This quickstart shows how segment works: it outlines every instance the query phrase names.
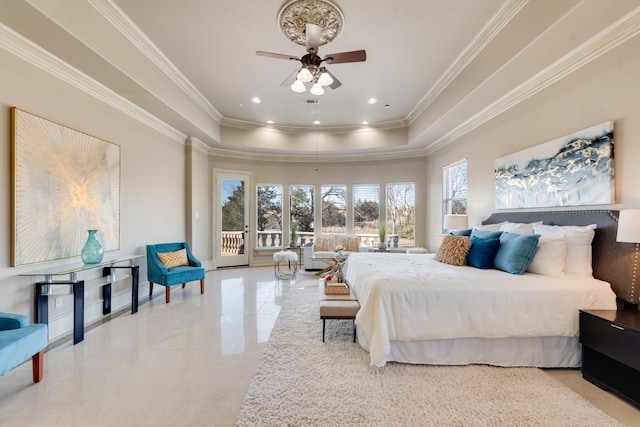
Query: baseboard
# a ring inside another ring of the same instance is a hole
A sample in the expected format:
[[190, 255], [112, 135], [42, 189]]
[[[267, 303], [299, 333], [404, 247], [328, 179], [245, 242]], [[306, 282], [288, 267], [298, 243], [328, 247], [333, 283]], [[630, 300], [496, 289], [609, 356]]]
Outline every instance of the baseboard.
[[203, 261], [202, 264], [205, 269], [205, 271], [212, 271], [217, 269], [216, 260], [205, 260], [207, 261]]

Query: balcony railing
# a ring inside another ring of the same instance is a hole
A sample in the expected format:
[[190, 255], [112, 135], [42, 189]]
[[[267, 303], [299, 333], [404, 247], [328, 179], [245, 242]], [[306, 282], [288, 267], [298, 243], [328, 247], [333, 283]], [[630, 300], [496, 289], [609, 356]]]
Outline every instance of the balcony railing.
[[[245, 248], [244, 231], [224, 231], [222, 234], [222, 256], [230, 256], [244, 254]], [[283, 235], [282, 231], [258, 231], [256, 238], [256, 246], [263, 249], [272, 248], [282, 248], [290, 245], [289, 239], [283, 242]], [[360, 243], [369, 247], [377, 247], [379, 240], [378, 234], [357, 234], [356, 236], [360, 238]], [[300, 246], [304, 246], [309, 243], [313, 242], [315, 234], [312, 232], [298, 232], [296, 242]], [[397, 235], [389, 235], [386, 244], [391, 248], [398, 248], [400, 243], [400, 237]]]

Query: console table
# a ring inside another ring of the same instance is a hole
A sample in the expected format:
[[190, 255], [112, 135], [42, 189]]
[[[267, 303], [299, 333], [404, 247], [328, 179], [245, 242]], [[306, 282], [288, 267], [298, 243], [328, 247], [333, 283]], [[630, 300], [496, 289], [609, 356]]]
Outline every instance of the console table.
[[[103, 307], [103, 315], [111, 313], [111, 284], [122, 277], [117, 277], [117, 269], [129, 270], [132, 281], [131, 285], [132, 295], [131, 313], [135, 314], [138, 310], [139, 276], [139, 266], [134, 262], [145, 255], [130, 255], [122, 256], [105, 257], [102, 262], [95, 264], [85, 264], [81, 262], [47, 268], [30, 272], [21, 273], [20, 276], [27, 276], [44, 277], [44, 281], [35, 282], [35, 296], [36, 322], [48, 324], [48, 297], [62, 294], [53, 292], [54, 288], [61, 286], [68, 286], [68, 294], [74, 295], [73, 308], [74, 326], [73, 337], [74, 345], [84, 340], [84, 294], [85, 286], [98, 286], [102, 287]], [[80, 271], [102, 268], [102, 277], [86, 280], [78, 280], [77, 275]], [[69, 276], [66, 278], [58, 276]]]

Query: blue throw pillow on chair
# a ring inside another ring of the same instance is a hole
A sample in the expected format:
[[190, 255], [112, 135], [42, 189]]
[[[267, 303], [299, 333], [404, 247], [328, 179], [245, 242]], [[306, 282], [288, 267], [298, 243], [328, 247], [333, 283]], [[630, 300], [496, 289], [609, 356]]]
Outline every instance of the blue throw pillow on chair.
[[494, 267], [494, 258], [500, 246], [500, 239], [496, 238], [492, 239], [486, 239], [475, 237], [471, 237], [471, 247], [467, 257], [467, 264], [480, 269], [489, 269]]

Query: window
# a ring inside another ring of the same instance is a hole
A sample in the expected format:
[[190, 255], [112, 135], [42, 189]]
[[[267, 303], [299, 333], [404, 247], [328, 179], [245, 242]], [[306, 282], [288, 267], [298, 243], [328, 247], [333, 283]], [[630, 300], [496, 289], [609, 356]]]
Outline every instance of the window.
[[322, 222], [321, 228], [323, 233], [346, 233], [346, 207], [347, 193], [345, 185], [321, 185], [321, 206], [322, 210], [321, 214]]
[[405, 247], [415, 247], [415, 183], [395, 183], [386, 185], [387, 207], [387, 215], [386, 219], [387, 229], [387, 240], [390, 244], [390, 248]]
[[315, 198], [314, 200], [315, 187], [310, 185], [299, 185], [297, 186], [290, 186], [290, 224], [296, 224], [300, 244], [304, 245], [313, 234], [314, 230], [314, 216]]
[[467, 164], [466, 160], [462, 160], [454, 163], [443, 168], [443, 216], [447, 214], [454, 214], [467, 215]]
[[378, 236], [380, 216], [380, 207], [379, 186], [376, 184], [360, 184], [353, 186], [353, 206], [354, 228], [355, 234], [360, 236], [365, 235], [371, 235], [374, 237]]
[[262, 184], [257, 186], [257, 232], [256, 245], [258, 248], [271, 247], [283, 247], [285, 243], [287, 236], [283, 236], [282, 212], [283, 202], [283, 185], [272, 185]]

